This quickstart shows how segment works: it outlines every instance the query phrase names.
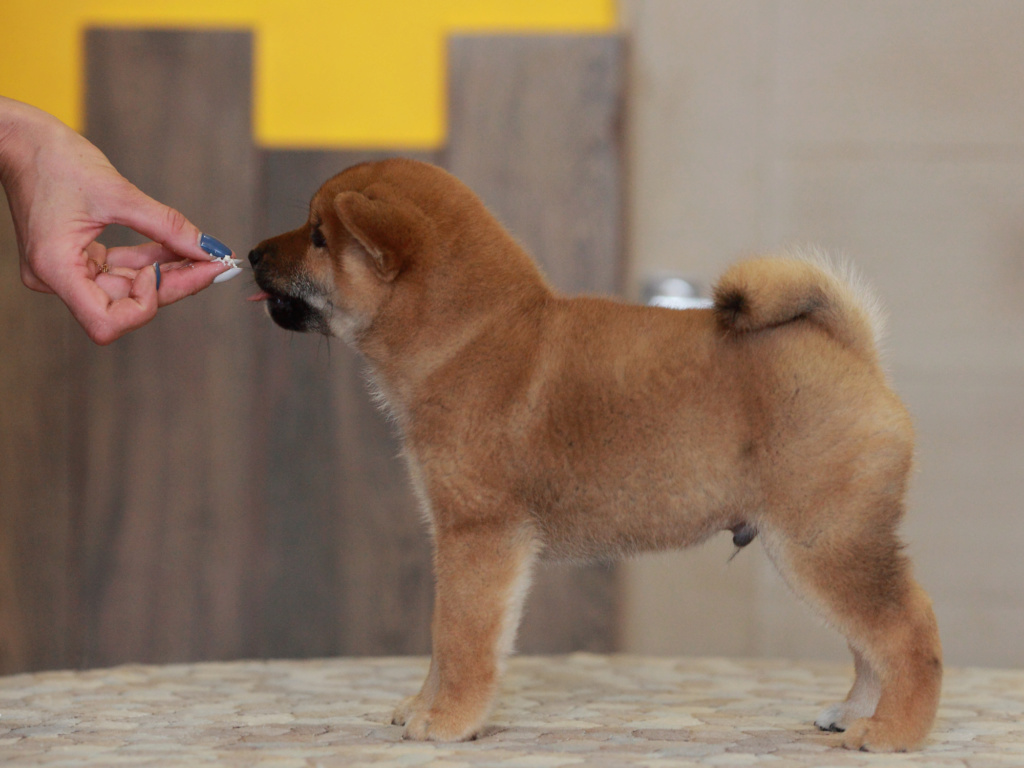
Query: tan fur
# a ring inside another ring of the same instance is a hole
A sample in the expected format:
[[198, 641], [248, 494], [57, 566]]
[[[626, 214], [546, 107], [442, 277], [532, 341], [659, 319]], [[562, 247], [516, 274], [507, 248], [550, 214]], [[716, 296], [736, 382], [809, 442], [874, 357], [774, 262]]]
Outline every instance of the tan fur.
[[929, 599], [914, 580], [897, 536], [913, 449], [912, 423], [879, 366], [872, 318], [846, 282], [811, 261], [761, 259], [733, 266], [717, 285], [715, 309], [680, 311], [632, 306], [600, 298], [569, 298], [552, 291], [530, 259], [465, 186], [440, 169], [413, 161], [395, 160], [355, 166], [325, 183], [312, 200], [309, 223], [263, 243], [250, 255], [272, 316], [287, 328], [343, 334], [368, 359], [374, 384], [400, 430], [413, 481], [431, 527], [435, 553], [436, 593], [431, 670], [421, 691], [395, 711], [410, 738], [458, 741], [478, 734], [494, 698], [536, 557], [603, 558], [696, 544], [723, 530], [755, 530], [789, 585], [846, 637], [856, 660], [856, 679], [847, 701], [823, 712], [818, 726], [845, 730], [845, 746], [875, 750], [904, 750], [921, 744], [935, 717], [941, 680], [941, 649]]

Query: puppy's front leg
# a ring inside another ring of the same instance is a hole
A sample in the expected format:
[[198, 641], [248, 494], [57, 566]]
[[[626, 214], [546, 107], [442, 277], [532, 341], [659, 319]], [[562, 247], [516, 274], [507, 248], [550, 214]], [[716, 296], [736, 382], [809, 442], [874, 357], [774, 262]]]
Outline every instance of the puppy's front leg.
[[419, 694], [401, 705], [395, 715], [395, 722], [406, 724], [405, 737], [419, 740], [456, 741], [472, 738], [480, 730], [493, 702], [505, 658], [511, 651], [538, 546], [528, 526], [488, 520], [439, 529], [435, 533], [435, 603], [432, 630], [433, 649], [430, 672]]

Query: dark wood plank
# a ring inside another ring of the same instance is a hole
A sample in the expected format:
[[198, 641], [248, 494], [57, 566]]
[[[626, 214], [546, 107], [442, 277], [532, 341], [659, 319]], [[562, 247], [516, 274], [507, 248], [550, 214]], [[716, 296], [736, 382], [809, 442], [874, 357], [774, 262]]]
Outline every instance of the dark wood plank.
[[[624, 277], [623, 227], [622, 102], [624, 53], [622, 40], [614, 36], [475, 36], [454, 38], [449, 45], [449, 140], [444, 165], [473, 188], [522, 243], [534, 254], [554, 285], [565, 292], [620, 293]], [[542, 569], [527, 606], [519, 644], [524, 652], [562, 652], [575, 649], [614, 650], [616, 642], [618, 592], [614, 569], [596, 566], [577, 569], [558, 566]]]
[[[263, 625], [253, 630], [258, 656], [377, 655], [430, 652], [429, 621], [431, 602], [430, 550], [403, 467], [396, 437], [371, 402], [362, 376], [363, 362], [340, 341], [291, 333], [277, 327], [266, 317], [266, 332], [259, 335], [260, 370], [263, 377], [256, 396], [269, 435], [255, 442], [259, 452], [257, 474], [266, 485], [268, 498], [261, 527], [273, 542], [270, 573], [263, 591]], [[260, 238], [300, 226], [307, 216], [309, 199], [324, 181], [352, 164], [387, 156], [382, 153], [278, 151], [264, 153], [259, 220]]]
[[446, 167], [469, 184], [534, 255], [556, 287], [569, 292], [621, 293], [624, 277], [623, 235], [622, 102], [624, 53], [622, 40], [615, 36], [475, 36], [453, 38], [449, 46], [449, 141], [444, 161]]
[[[76, 585], [74, 636], [80, 641], [78, 664], [94, 665], [132, 661], [159, 662], [244, 655], [247, 583], [257, 575], [265, 544], [252, 519], [261, 499], [247, 463], [254, 422], [252, 364], [256, 312], [244, 303], [245, 279], [237, 279], [163, 310], [154, 322], [103, 350], [79, 338], [71, 351], [80, 377], [72, 399], [72, 513], [76, 545], [70, 562]], [[241, 251], [251, 241], [258, 159], [251, 142], [251, 38], [245, 33], [114, 30], [93, 30], [87, 34], [87, 134], [123, 173], [146, 192], [181, 210], [201, 227]]]
[[68, 573], [64, 567], [70, 548], [68, 465], [71, 460], [68, 442], [68, 391], [74, 380], [68, 362], [68, 337], [74, 330], [73, 321], [62, 303], [54, 296], [31, 292], [21, 282], [16, 241], [6, 199], [0, 189], [0, 406], [0, 674], [63, 666], [67, 657], [69, 599]]

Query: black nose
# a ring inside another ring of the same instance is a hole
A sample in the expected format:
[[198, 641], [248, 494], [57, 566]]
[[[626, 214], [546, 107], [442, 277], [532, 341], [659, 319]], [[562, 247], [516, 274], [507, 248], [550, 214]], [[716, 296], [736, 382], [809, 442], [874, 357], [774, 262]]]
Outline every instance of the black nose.
[[256, 267], [261, 259], [263, 255], [263, 251], [258, 247], [251, 250], [248, 255], [248, 258], [252, 267]]

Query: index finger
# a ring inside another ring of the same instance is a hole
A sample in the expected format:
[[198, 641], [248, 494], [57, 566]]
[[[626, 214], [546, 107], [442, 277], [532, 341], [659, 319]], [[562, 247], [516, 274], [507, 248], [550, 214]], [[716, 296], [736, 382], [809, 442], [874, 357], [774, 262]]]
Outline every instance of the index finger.
[[198, 261], [210, 261], [210, 255], [200, 247], [201, 231], [180, 212], [151, 198], [126, 181], [126, 186], [119, 207], [111, 212], [111, 221], [129, 227], [165, 247], [179, 256]]

